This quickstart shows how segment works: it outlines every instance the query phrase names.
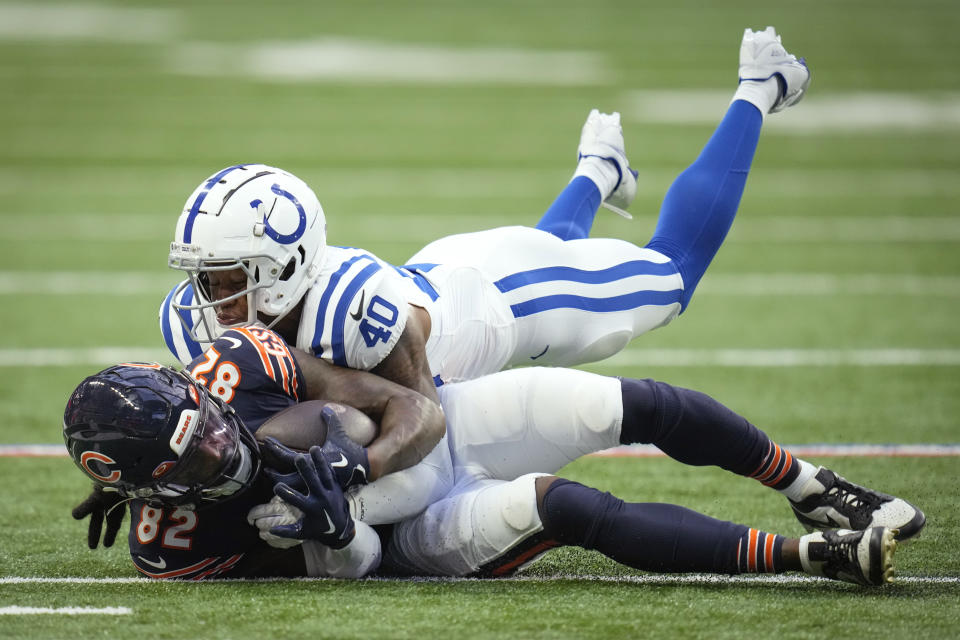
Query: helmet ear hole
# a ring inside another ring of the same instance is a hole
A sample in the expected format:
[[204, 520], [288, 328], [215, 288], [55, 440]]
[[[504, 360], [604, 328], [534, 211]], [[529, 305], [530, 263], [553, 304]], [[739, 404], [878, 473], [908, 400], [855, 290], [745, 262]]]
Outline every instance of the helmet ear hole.
[[279, 281], [288, 281], [293, 275], [296, 269], [297, 265], [296, 258], [291, 258], [290, 260], [279, 277]]

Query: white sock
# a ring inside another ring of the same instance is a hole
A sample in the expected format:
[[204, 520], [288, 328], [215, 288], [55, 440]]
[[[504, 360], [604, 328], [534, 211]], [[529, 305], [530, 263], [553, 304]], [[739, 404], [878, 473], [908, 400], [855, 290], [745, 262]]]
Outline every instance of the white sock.
[[612, 162], [596, 156], [589, 156], [582, 159], [578, 164], [573, 177], [584, 176], [588, 177], [598, 188], [601, 194], [603, 201], [607, 199], [619, 183], [619, 173], [616, 167]]
[[800, 463], [800, 472], [797, 478], [788, 486], [778, 491], [791, 500], [795, 502], [799, 502], [808, 495], [811, 491], [805, 491], [808, 481], [816, 475], [819, 467], [795, 457], [796, 462]]
[[763, 81], [746, 80], [740, 83], [733, 97], [733, 101], [738, 100], [744, 100], [756, 106], [764, 117], [768, 114], [770, 110], [779, 97], [780, 93], [780, 89], [777, 77], [773, 77]]

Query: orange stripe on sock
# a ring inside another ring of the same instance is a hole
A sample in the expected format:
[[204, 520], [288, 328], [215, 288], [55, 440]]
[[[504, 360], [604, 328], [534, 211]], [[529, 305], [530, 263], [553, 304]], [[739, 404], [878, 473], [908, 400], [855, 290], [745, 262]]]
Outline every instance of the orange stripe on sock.
[[748, 564], [748, 572], [757, 572], [757, 558], [756, 554], [757, 550], [757, 542], [758, 530], [751, 528], [749, 532], [749, 538], [747, 558]]
[[779, 475], [774, 479], [770, 481], [763, 483], [769, 486], [773, 486], [780, 482], [791, 469], [793, 464], [793, 458], [789, 451], [784, 450], [786, 457], [783, 469]]
[[767, 470], [765, 470], [763, 474], [755, 478], [761, 482], [765, 481], [775, 473], [779, 466], [779, 464], [782, 458], [782, 450], [778, 445], [774, 444], [775, 450], [776, 452], [773, 460]]
[[770, 455], [773, 444], [772, 441], [768, 443], [768, 448], [763, 457], [763, 460], [760, 465], [755, 471], [750, 474], [750, 477], [754, 478], [763, 472], [767, 465], [767, 461]]
[[764, 559], [765, 564], [764, 571], [769, 572], [773, 572], [773, 552], [775, 536], [768, 533], [765, 540]]

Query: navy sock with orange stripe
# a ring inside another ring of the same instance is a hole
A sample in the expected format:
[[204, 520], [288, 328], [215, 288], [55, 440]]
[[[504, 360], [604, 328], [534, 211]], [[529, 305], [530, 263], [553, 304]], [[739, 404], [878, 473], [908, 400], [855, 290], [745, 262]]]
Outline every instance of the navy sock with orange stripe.
[[771, 440], [767, 435], [744, 418], [705, 394], [647, 379], [642, 380], [622, 378], [623, 419], [620, 440], [622, 444], [641, 443], [653, 444], [671, 457], [686, 464], [698, 466], [714, 465], [744, 476], [755, 478], [767, 486], [780, 490], [789, 486], [800, 474], [801, 462]]
[[654, 503], [627, 503], [611, 495], [572, 481], [558, 479], [553, 482], [543, 497], [540, 513], [544, 535], [562, 544], [597, 550], [613, 560], [637, 569], [659, 572], [705, 572], [733, 574], [755, 571], [782, 570], [781, 551], [783, 539], [737, 524], [716, 519], [677, 505]]
[[782, 549], [785, 538], [779, 535], [763, 532], [750, 527], [742, 536], [737, 546], [737, 565], [740, 573], [780, 573], [785, 571], [784, 563], [782, 557]]

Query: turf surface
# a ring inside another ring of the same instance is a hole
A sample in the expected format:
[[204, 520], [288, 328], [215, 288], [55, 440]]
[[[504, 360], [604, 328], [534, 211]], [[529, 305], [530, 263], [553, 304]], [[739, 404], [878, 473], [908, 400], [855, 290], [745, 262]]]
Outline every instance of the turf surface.
[[[178, 278], [164, 267], [173, 224], [187, 195], [204, 176], [235, 162], [264, 162], [288, 168], [315, 186], [327, 214], [331, 243], [362, 246], [398, 264], [435, 236], [499, 225], [533, 223], [569, 178], [580, 126], [590, 107], [623, 111], [628, 154], [642, 176], [632, 223], [601, 211], [593, 234], [646, 241], [666, 187], [696, 155], [720, 116], [683, 116], [709, 99], [683, 93], [670, 104], [673, 121], [638, 110], [638, 90], [732, 92], [741, 29], [776, 24], [789, 50], [806, 56], [815, 76], [807, 99], [795, 110], [769, 118], [735, 225], [689, 309], [678, 321], [633, 343], [625, 360], [588, 367], [606, 374], [653, 377], [706, 391], [750, 418], [782, 443], [960, 443], [960, 377], [957, 364], [858, 366], [645, 366], [646, 350], [914, 350], [943, 355], [960, 349], [960, 265], [958, 71], [960, 7], [950, 2], [828, 2], [813, 4], [653, 2], [214, 2], [199, 2], [0, 5], [0, 223], [0, 443], [58, 443], [63, 400], [80, 378], [100, 368], [97, 362], [41, 365], [41, 349], [161, 349], [155, 314], [163, 291]], [[900, 584], [876, 591], [815, 581], [657, 581], [580, 550], [554, 551], [528, 570], [526, 580], [495, 582], [318, 582], [185, 584], [10, 582], [15, 577], [131, 578], [135, 574], [121, 545], [91, 553], [83, 546], [85, 528], [67, 515], [87, 486], [68, 459], [0, 459], [0, 607], [130, 607], [130, 615], [0, 615], [2, 637], [62, 638], [135, 633], [150, 637], [530, 637], [770, 637], [954, 636], [960, 612], [956, 458], [817, 459], [851, 478], [913, 500], [928, 512], [930, 526], [896, 555]], [[674, 502], [785, 534], [802, 533], [781, 498], [717, 470], [685, 468], [667, 460], [591, 459], [572, 464], [567, 475], [633, 500]], [[370, 80], [361, 72], [332, 80], [296, 81], [209, 69], [218, 55], [238, 70], [263, 46], [323, 39], [367, 46], [425, 47], [425, 66], [466, 59], [458, 78]], [[499, 71], [526, 74], [521, 81], [476, 80], [496, 51], [547, 54]], [[567, 83], [548, 83], [560, 61], [583, 71]]]

